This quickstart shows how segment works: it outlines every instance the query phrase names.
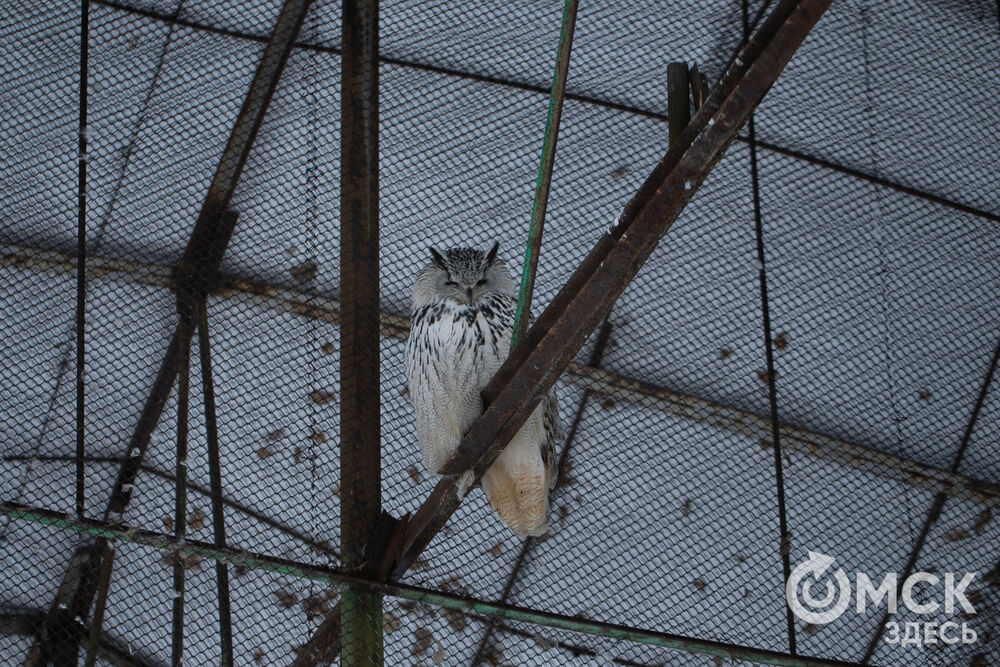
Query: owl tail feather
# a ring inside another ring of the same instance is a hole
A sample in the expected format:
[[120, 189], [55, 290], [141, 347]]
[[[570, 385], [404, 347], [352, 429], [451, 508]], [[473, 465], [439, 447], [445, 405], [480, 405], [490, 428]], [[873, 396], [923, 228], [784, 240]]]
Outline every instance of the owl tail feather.
[[543, 470], [536, 470], [534, 466], [504, 466], [494, 463], [482, 476], [482, 486], [492, 507], [515, 534], [520, 537], [541, 535], [547, 530], [548, 502], [548, 489]]

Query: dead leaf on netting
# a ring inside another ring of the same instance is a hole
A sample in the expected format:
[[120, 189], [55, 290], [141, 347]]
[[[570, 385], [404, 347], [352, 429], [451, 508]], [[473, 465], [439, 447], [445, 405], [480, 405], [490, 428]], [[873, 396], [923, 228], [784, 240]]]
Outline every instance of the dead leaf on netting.
[[408, 600], [399, 601], [399, 605], [402, 610], [409, 614], [416, 613], [419, 608], [418, 603]]
[[407, 470], [410, 476], [413, 483], [418, 484], [421, 482], [422, 478], [420, 471], [415, 465], [410, 465]]
[[279, 429], [266, 434], [266, 440], [270, 442], [275, 442], [279, 440], [285, 436], [283, 429]]
[[467, 617], [459, 610], [448, 608], [444, 608], [443, 613], [444, 617], [452, 628], [457, 631], [463, 631], [467, 624]]
[[681, 512], [683, 517], [687, 517], [691, 511], [692, 502], [690, 498], [685, 499], [682, 505]]
[[311, 429], [310, 439], [317, 444], [321, 444], [327, 442], [327, 437], [325, 432], [315, 428]]
[[262, 459], [266, 459], [273, 455], [274, 453], [270, 448], [266, 447], [262, 447], [257, 450], [256, 451], [257, 456]]
[[435, 665], [442, 665], [444, 660], [444, 655], [445, 655], [443, 647], [439, 646], [433, 657]]
[[802, 633], [806, 635], [813, 635], [817, 633], [820, 628], [820, 625], [810, 623], [805, 625], [802, 629]]
[[296, 594], [292, 592], [283, 590], [274, 591], [279, 606], [284, 609], [290, 609], [298, 602], [298, 598]]
[[561, 505], [558, 510], [559, 519], [560, 521], [565, 520], [568, 516], [570, 512], [569, 507], [565, 505]]
[[336, 497], [341, 498], [341, 490], [340, 486], [334, 486], [332, 490], [333, 493]]
[[265, 652], [259, 648], [254, 651], [253, 655], [254, 661], [258, 664], [264, 664]]
[[923, 389], [918, 394], [919, 399], [925, 401], [929, 401], [931, 397], [929, 390]]
[[195, 571], [201, 570], [202, 558], [196, 554], [180, 551], [178, 552], [168, 552], [164, 554], [161, 560], [164, 564], [171, 567], [175, 564], [179, 562], [183, 564], [184, 568]]
[[487, 551], [488, 553], [497, 558], [499, 558], [503, 551], [503, 546], [501, 542], [499, 542]]
[[302, 602], [302, 607], [308, 619], [312, 619], [319, 616], [324, 616], [330, 609], [329, 600], [324, 594], [317, 594], [306, 597]]
[[724, 659], [720, 656], [714, 656], [713, 658], [714, 664], [718, 666], [718, 667], [722, 667], [723, 664], [724, 666]]
[[704, 590], [707, 585], [705, 581], [699, 578], [700, 579], [696, 579], [692, 582], [695, 587], [700, 591]]
[[613, 178], [617, 180], [622, 178], [629, 173], [629, 168], [626, 164], [615, 169], [611, 174]]
[[320, 348], [323, 354], [328, 355], [333, 353], [334, 347], [332, 343], [328, 342], [323, 344]]
[[787, 332], [781, 332], [773, 339], [774, 347], [780, 351], [786, 349], [788, 345]]
[[737, 553], [733, 555], [733, 557], [734, 561], [738, 563], [742, 563], [746, 561], [746, 557], [745, 555], [740, 553]]
[[986, 528], [992, 519], [992, 514], [991, 509], [987, 507], [980, 513], [973, 527], [973, 531], [975, 535], [980, 536], [985, 532]]
[[492, 666], [499, 666], [503, 657], [502, 652], [499, 648], [493, 646], [484, 651], [483, 661]]
[[533, 638], [535, 643], [541, 650], [546, 651], [550, 650], [556, 646], [556, 642], [540, 635], [535, 635]]
[[728, 359], [732, 354], [732, 350], [728, 348], [721, 348], [718, 353], [721, 360]]
[[391, 613], [387, 612], [383, 614], [383, 628], [386, 633], [391, 633], [400, 629], [402, 624], [401, 620]]
[[234, 566], [237, 577], [241, 577], [249, 572], [249, 566], [238, 564]]
[[757, 375], [760, 380], [766, 384], [771, 384], [774, 379], [777, 375], [777, 372], [772, 373], [765, 369], [763, 370], [758, 370]]
[[779, 551], [780, 555], [784, 556], [789, 554], [791, 550], [791, 534], [790, 532], [783, 535], [780, 541]]
[[426, 628], [417, 628], [414, 632], [415, 640], [411, 648], [411, 653], [415, 656], [419, 656], [426, 652], [433, 642], [433, 635], [431, 631]]
[[614, 400], [610, 398], [606, 398], [601, 404], [602, 409], [606, 411], [610, 411], [614, 408], [615, 404]]
[[762, 449], [766, 450], [770, 450], [773, 446], [772, 440], [765, 438], [760, 438], [759, 443]]
[[189, 529], [197, 530], [204, 526], [206, 515], [201, 509], [195, 508], [192, 512], [188, 514], [187, 521], [187, 525]]
[[325, 405], [330, 403], [335, 399], [335, 395], [333, 392], [324, 390], [315, 390], [309, 393], [309, 397], [313, 402], [319, 405]]
[[451, 591], [460, 589], [460, 579], [458, 575], [453, 575], [445, 579], [441, 584], [441, 589], [445, 591]]
[[163, 524], [166, 532], [174, 532], [174, 523], [172, 517], [167, 516], [160, 518]]
[[411, 570], [420, 571], [430, 569], [427, 561], [420, 557], [418, 557], [411, 566]]
[[968, 532], [962, 529], [955, 529], [945, 533], [944, 538], [949, 541], [960, 541], [966, 539], [970, 536]]
[[318, 267], [316, 263], [312, 261], [305, 261], [291, 268], [290, 272], [292, 276], [300, 285], [308, 282], [316, 277], [318, 271]]

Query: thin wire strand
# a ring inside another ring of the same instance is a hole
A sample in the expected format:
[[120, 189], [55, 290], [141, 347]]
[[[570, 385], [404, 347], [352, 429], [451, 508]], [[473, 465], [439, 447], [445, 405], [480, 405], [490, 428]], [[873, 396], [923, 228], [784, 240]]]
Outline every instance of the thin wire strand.
[[[766, 261], [761, 210], [754, 116], [750, 115], [747, 125], [749, 140], [753, 208], [763, 330], [766, 361], [766, 376], [770, 414], [771, 437], [773, 444], [777, 509], [779, 524], [779, 552], [782, 564], [783, 581], [788, 581], [791, 574], [790, 551], [790, 537], [787, 518], [782, 451], [780, 437], [780, 426], [776, 387], [777, 379], [774, 364], [772, 335], [767, 284]], [[791, 608], [784, 604], [785, 609], [789, 652], [792, 656], [797, 655], [795, 624]], [[742, 0], [744, 41], [748, 41], [751, 33], [747, 0]], [[756, 18], [762, 15], [764, 6]]]
[[86, 303], [87, 209], [88, 88], [89, 34], [89, 0], [81, 0], [81, 36], [79, 81], [80, 91], [79, 96], [78, 181], [77, 204], [78, 211], [77, 226], [76, 320], [76, 470], [75, 508], [77, 517], [83, 518], [85, 511], [85, 328]]

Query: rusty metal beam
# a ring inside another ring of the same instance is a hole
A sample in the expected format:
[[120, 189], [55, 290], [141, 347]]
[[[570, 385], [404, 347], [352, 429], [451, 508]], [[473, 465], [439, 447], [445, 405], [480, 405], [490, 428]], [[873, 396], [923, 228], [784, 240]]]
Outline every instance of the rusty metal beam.
[[[155, 667], [159, 664], [150, 657], [145, 657], [123, 645], [106, 635], [100, 635], [96, 647], [96, 654], [101, 658], [102, 663], [115, 667]], [[37, 634], [40, 624], [44, 621], [46, 614], [45, 610], [21, 608], [17, 610], [0, 612], [0, 636], [33, 636]]]
[[[224, 506], [249, 517], [273, 529], [279, 533], [293, 538], [318, 553], [334, 560], [340, 560], [340, 552], [330, 547], [328, 542], [317, 540], [257, 510], [247, 506], [235, 500], [223, 498], [222, 502]], [[0, 462], [29, 462], [33, 461], [49, 463], [74, 463], [75, 457], [71, 455], [48, 455], [34, 456], [22, 454], [5, 454], [0, 457]], [[141, 468], [142, 472], [167, 481], [173, 481], [175, 477], [174, 471], [167, 472], [144, 464]], [[121, 457], [97, 456], [88, 456], [85, 460], [85, 464], [121, 464]], [[187, 486], [189, 493], [193, 491], [210, 498], [212, 492], [210, 488], [194, 483], [188, 479]]]
[[462, 501], [460, 477], [470, 473], [477, 481], [536, 406], [641, 267], [675, 219], [724, 152], [831, 0], [783, 0], [744, 48], [703, 106], [628, 206], [614, 232], [605, 235], [579, 271], [571, 279], [483, 392], [489, 406], [466, 434], [455, 453], [442, 469], [443, 478], [409, 523], [407, 533], [397, 553], [398, 563], [392, 575], [399, 577], [440, 530]]
[[[285, 0], [242, 107], [219, 162], [183, 256], [174, 273], [174, 285], [182, 311], [193, 308], [214, 286], [221, 260], [232, 234], [236, 219], [227, 209], [279, 79], [299, 33], [311, 0]], [[106, 548], [104, 538], [84, 539], [76, 549], [45, 621], [41, 624], [31, 665], [44, 655], [51, 636], [66, 635], [66, 664], [76, 664], [81, 636], [75, 618], [86, 618], [97, 593], [98, 575]], [[129, 501], [131, 487], [177, 374], [179, 349], [190, 346], [191, 328], [178, 325], [166, 352], [158, 374], [135, 429], [105, 514], [105, 521], [113, 514], [120, 515]], [[187, 331], [186, 340], [181, 340], [182, 329]]]
[[[782, 0], [747, 45], [742, 49], [705, 104], [624, 210], [617, 226], [603, 236], [518, 345], [483, 392], [485, 411], [467, 432], [455, 453], [443, 466], [441, 480], [413, 517], [407, 520], [398, 540], [389, 545], [390, 553], [376, 556], [394, 562], [389, 578], [398, 580], [458, 508], [468, 490], [474, 486], [569, 364], [586, 339], [605, 316], [722, 155], [807, 34], [833, 0]], [[309, 642], [331, 641], [320, 630]]]
[[[694, 81], [690, 76], [687, 64], [682, 62], [670, 62], [667, 67], [667, 111], [669, 134], [669, 141], [668, 145], [672, 146], [689, 123], [691, 115], [689, 97], [689, 91], [690, 83]], [[696, 99], [696, 107], [700, 107], [700, 100]]]
[[[342, 0], [341, 118], [340, 275], [341, 298], [340, 349], [340, 436], [341, 540], [344, 569], [371, 575], [364, 567], [366, 550], [374, 536], [381, 511], [380, 338], [375, 334], [379, 326], [379, 123], [378, 0]], [[366, 588], [348, 587], [343, 591], [336, 615], [340, 617], [341, 665], [381, 665], [383, 660], [382, 596]], [[299, 657], [306, 660], [318, 647], [308, 645]]]
[[[900, 483], [991, 507], [1000, 507], [1000, 485], [939, 468], [860, 444], [782, 422], [780, 429], [783, 449], [811, 457], [823, 459]], [[770, 424], [769, 417], [586, 365], [572, 362], [560, 380], [595, 393], [705, 424], [750, 438], [755, 445], [770, 446]], [[217, 294], [219, 298], [239, 299], [262, 309], [269, 309], [338, 325], [342, 319], [340, 301], [291, 289], [223, 276]], [[149, 286], [167, 288], [171, 285], [169, 267], [92, 256], [88, 261], [90, 279], [112, 278]], [[62, 274], [72, 273], [75, 265], [72, 256], [53, 251], [19, 246], [0, 246], [0, 262], [3, 266]], [[409, 319], [382, 311], [379, 324], [381, 336], [405, 341], [409, 330]]]
[[[595, 395], [593, 391], [585, 389], [579, 402], [569, 429], [566, 434], [562, 450], [559, 457], [556, 481], [550, 492], [550, 499], [553, 498], [565, 480], [569, 456], [589, 401]], [[523, 543], [498, 601], [502, 604], [507, 603], [514, 586], [530, 551], [538, 542], [537, 538], [529, 536]], [[593, 351], [588, 362], [590, 368], [598, 368], [607, 349], [613, 325], [607, 316], [598, 331]], [[475, 667], [482, 662], [498, 623], [489, 619], [486, 623], [486, 628], [470, 663], [470, 667]]]

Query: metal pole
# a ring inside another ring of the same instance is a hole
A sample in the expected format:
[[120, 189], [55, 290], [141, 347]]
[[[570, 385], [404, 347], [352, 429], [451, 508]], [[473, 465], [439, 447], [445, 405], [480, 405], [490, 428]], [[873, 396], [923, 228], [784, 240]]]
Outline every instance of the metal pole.
[[[380, 428], [378, 151], [379, 141], [378, 50], [378, 0], [344, 0], [342, 29], [341, 142], [341, 276], [342, 310], [340, 351], [341, 395], [341, 539], [344, 568], [361, 572], [381, 509]], [[341, 624], [341, 665], [382, 665], [382, 597], [368, 589], [348, 588], [343, 591], [340, 606]]]
[[[213, 534], [215, 546], [225, 546], [226, 542], [220, 456], [213, 377], [211, 359], [207, 307], [204, 299], [197, 306], [200, 362], [201, 366], [206, 432], [209, 454], [210, 491], [212, 506]], [[220, 661], [223, 667], [233, 667], [233, 648], [229, 575], [226, 563], [216, 562], [216, 571], [220, 626]]]
[[689, 86], [689, 73], [687, 63], [673, 62], [668, 64], [667, 71], [667, 109], [669, 132], [669, 145], [673, 145], [690, 121]]
[[[1000, 507], [1000, 485], [904, 458], [863, 445], [783, 423], [780, 427], [783, 448], [810, 457], [825, 459], [912, 487], [929, 490], [989, 507]], [[754, 439], [767, 437], [770, 427], [770, 416], [757, 414], [575, 362], [570, 364], [561, 378], [563, 382], [604, 395], [614, 394], [621, 400], [703, 423]], [[259, 307], [337, 325], [341, 322], [340, 301], [299, 291], [258, 283], [250, 284], [222, 277], [218, 298], [236, 298]], [[134, 284], [168, 286], [172, 284], [169, 267], [136, 263], [101, 257], [90, 257], [88, 272]], [[71, 274], [75, 266], [72, 255], [25, 246], [0, 245], [0, 253], [17, 269]], [[380, 315], [380, 336], [405, 341], [409, 328], [409, 320], [384, 311]], [[248, 507], [237, 507], [242, 512], [247, 512], [279, 530], [289, 529]], [[27, 460], [23, 455], [7, 454], [3, 460]], [[87, 461], [112, 460], [107, 457], [88, 457]], [[154, 474], [163, 474], [148, 467], [141, 468]], [[312, 541], [319, 548], [330, 550], [318, 541]], [[75, 461], [75, 456], [58, 460]], [[114, 462], [120, 462], [122, 457], [113, 457]]]
[[526, 330], [530, 319], [531, 305], [537, 268], [552, 177], [558, 135], [564, 99], [579, 0], [566, 0], [562, 18], [560, 39], [549, 102], [548, 114], [536, 184], [529, 235], [526, 245], [513, 332], [511, 340], [511, 349], [515, 348]]
[[[190, 319], [194, 313], [185, 312], [182, 305], [180, 332], [181, 345], [179, 351], [177, 427], [177, 443], [175, 477], [175, 512], [174, 521], [175, 539], [179, 542], [183, 542], [186, 536], [186, 521], [187, 459], [190, 351], [193, 323]], [[183, 558], [175, 557], [173, 564], [172, 642], [171, 663], [172, 667], [181, 667], [183, 658], [185, 575]]]

